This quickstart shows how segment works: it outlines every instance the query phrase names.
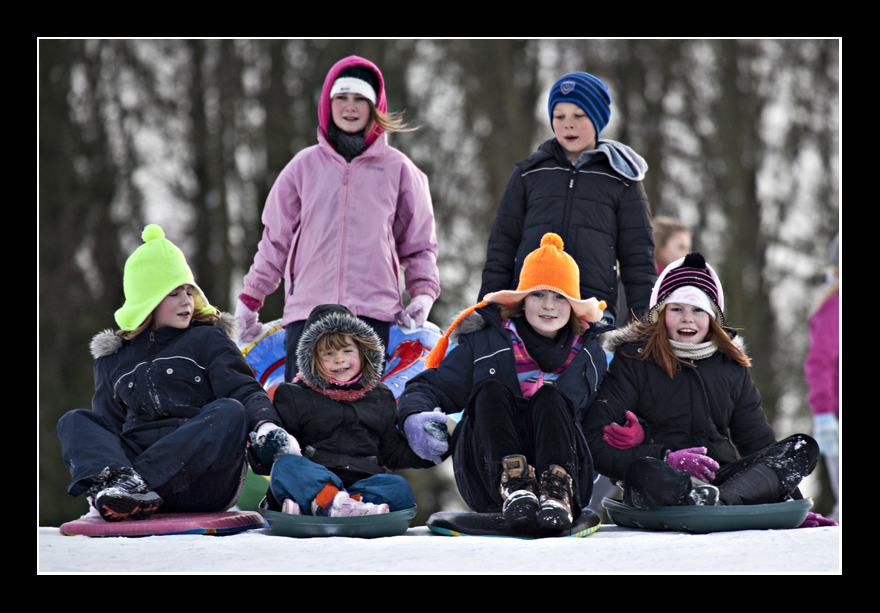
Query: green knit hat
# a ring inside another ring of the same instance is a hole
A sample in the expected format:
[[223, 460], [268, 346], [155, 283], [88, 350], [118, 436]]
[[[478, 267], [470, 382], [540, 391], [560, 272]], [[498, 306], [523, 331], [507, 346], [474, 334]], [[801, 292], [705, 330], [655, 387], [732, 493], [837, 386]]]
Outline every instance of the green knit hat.
[[196, 284], [191, 270], [182, 251], [165, 238], [165, 233], [159, 225], [148, 224], [142, 234], [143, 244], [126, 260], [123, 283], [125, 298], [125, 303], [115, 314], [116, 321], [122, 330], [129, 331], [137, 329], [169, 293], [181, 285], [188, 284], [193, 286], [194, 313], [216, 312], [215, 308], [210, 305], [200, 288]]

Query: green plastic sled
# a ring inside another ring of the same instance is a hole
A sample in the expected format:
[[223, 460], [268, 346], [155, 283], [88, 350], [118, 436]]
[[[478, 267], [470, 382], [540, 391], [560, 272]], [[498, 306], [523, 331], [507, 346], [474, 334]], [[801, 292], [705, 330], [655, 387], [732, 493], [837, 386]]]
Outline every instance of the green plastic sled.
[[604, 498], [602, 504], [612, 522], [623, 527], [652, 530], [681, 531], [700, 533], [746, 530], [788, 529], [797, 527], [802, 524], [813, 504], [812, 499], [808, 498], [771, 504], [718, 506], [683, 506], [665, 507], [649, 510], [629, 506], [612, 499]]
[[307, 537], [321, 537], [334, 536], [368, 538], [395, 536], [405, 533], [417, 511], [416, 506], [412, 508], [379, 515], [345, 518], [316, 517], [309, 515], [292, 515], [260, 508], [259, 511], [269, 524], [273, 535], [302, 538]]

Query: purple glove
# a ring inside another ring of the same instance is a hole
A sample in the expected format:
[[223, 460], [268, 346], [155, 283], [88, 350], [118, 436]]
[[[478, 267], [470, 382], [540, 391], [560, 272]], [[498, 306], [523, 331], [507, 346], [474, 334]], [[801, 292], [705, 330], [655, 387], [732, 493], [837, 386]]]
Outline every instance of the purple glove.
[[674, 451], [669, 453], [666, 460], [674, 469], [687, 471], [694, 477], [707, 482], [712, 482], [715, 478], [715, 473], [720, 467], [716, 461], [705, 455], [708, 450], [704, 447], [699, 447]]
[[239, 341], [243, 343], [248, 343], [255, 339], [262, 331], [262, 326], [258, 320], [258, 313], [250, 308], [239, 298], [235, 314], [239, 330]]
[[812, 512], [808, 512], [807, 516], [803, 523], [798, 528], [824, 527], [831, 526], [838, 526], [839, 522], [824, 517], [817, 513]]
[[433, 461], [436, 465], [442, 462], [441, 456], [448, 450], [448, 431], [446, 427], [447, 416], [441, 412], [421, 412], [412, 414], [404, 421], [404, 430], [410, 446], [415, 454], [423, 459]]
[[618, 449], [626, 449], [640, 445], [645, 440], [644, 431], [637, 418], [631, 411], [627, 411], [626, 414], [627, 421], [625, 426], [621, 426], [614, 422], [602, 428], [604, 433], [603, 438], [609, 445]]
[[399, 314], [397, 318], [397, 324], [400, 328], [409, 329], [419, 328], [424, 324], [432, 307], [434, 301], [429, 295], [419, 295], [412, 298], [405, 311]]

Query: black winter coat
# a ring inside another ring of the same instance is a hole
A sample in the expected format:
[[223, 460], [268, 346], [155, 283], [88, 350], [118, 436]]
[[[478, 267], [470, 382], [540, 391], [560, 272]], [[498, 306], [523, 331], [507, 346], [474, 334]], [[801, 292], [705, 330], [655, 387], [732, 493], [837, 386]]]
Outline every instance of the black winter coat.
[[553, 231], [563, 238], [565, 249], [579, 265], [581, 298], [595, 297], [606, 302], [611, 313], [617, 318], [618, 292], [618, 262], [629, 308], [640, 318], [647, 309], [652, 288], [657, 276], [649, 205], [641, 182], [627, 179], [613, 169], [604, 155], [595, 155], [577, 170], [555, 138], [544, 143], [533, 155], [518, 163], [507, 184], [491, 231], [478, 301], [488, 292], [517, 288], [524, 257], [539, 247], [543, 234]]
[[[503, 328], [498, 305], [491, 303], [464, 318], [456, 328], [450, 340], [458, 344], [443, 360], [438, 368], [424, 371], [408, 383], [399, 401], [400, 424], [412, 413], [430, 411], [437, 407], [447, 414], [459, 412], [468, 406], [473, 390], [484, 380], [491, 378], [502, 382], [515, 397], [523, 397], [517, 375], [513, 347], [508, 331]], [[592, 324], [584, 338], [583, 349], [553, 384], [571, 401], [576, 413], [576, 428], [578, 439], [578, 455], [581, 460], [579, 490], [582, 503], [586, 504], [592, 492], [593, 464], [580, 424], [583, 413], [597, 395], [607, 364], [605, 355], [596, 337], [609, 328], [601, 324]], [[481, 492], [468, 489], [468, 475], [474, 474], [477, 469], [466, 464], [471, 455], [467, 450], [471, 444], [470, 426], [466, 410], [453, 434], [450, 449], [453, 454], [457, 482], [464, 500], [474, 509], [489, 508], [494, 504], [492, 500], [482, 499]]]
[[167, 327], [154, 331], [146, 330], [130, 341], [125, 340], [108, 330], [97, 335], [92, 342], [96, 391], [92, 403], [92, 409], [108, 418], [119, 431], [145, 448], [189, 419], [199, 414], [204, 405], [221, 398], [232, 398], [243, 405], [252, 429], [264, 421], [280, 422], [267, 393], [255, 378], [254, 373], [229, 335], [234, 333], [234, 319], [225, 314], [220, 326], [196, 322], [184, 330]]
[[397, 412], [394, 394], [381, 382], [358, 400], [334, 400], [298, 381], [279, 385], [274, 393], [274, 402], [284, 428], [298, 440], [304, 456], [332, 470], [349, 486], [353, 482], [371, 475], [406, 468], [426, 468], [434, 466], [433, 462], [421, 459], [411, 449], [407, 441], [397, 428]]
[[[738, 364], [720, 352], [683, 366], [672, 380], [654, 361], [635, 359], [643, 345], [626, 341], [627, 333], [625, 329], [615, 333], [605, 349], [614, 348], [614, 356], [596, 401], [587, 411], [584, 427], [598, 472], [612, 479], [623, 479], [630, 462], [639, 457], [663, 458], [666, 451], [695, 447], [706, 447], [708, 455], [723, 465], [738, 460], [737, 452], [743, 457], [760, 450], [777, 441], [772, 428], [767, 421], [761, 405], [761, 397], [750, 376], [748, 368]], [[622, 425], [626, 423], [625, 411], [632, 411], [643, 423], [646, 438], [642, 445], [620, 451], [602, 440], [602, 427], [614, 421]]]

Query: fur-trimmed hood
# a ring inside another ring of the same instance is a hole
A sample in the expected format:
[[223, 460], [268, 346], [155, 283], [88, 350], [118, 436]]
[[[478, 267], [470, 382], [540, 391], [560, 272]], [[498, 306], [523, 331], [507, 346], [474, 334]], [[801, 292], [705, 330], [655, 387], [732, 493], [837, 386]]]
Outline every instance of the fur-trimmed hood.
[[329, 389], [331, 384], [312, 367], [312, 358], [318, 340], [326, 334], [336, 332], [350, 335], [362, 341], [367, 358], [377, 376], [374, 381], [367, 377], [368, 371], [364, 369], [365, 385], [375, 386], [384, 371], [385, 359], [385, 348], [377, 333], [369, 325], [345, 308], [338, 305], [323, 305], [315, 308], [306, 323], [297, 348], [297, 366], [302, 379], [309, 386], [322, 389]]
[[[106, 329], [94, 336], [90, 343], [90, 350], [94, 359], [96, 359], [114, 354], [122, 347], [124, 340], [118, 333], [111, 329]], [[236, 317], [229, 313], [220, 313], [220, 320], [216, 325], [222, 328], [227, 335], [233, 342], [237, 341], [238, 335], [238, 329]]]
[[[613, 330], [603, 335], [602, 340], [604, 350], [609, 353], [613, 353], [619, 348], [627, 344], [638, 344], [642, 343], [636, 331], [635, 325], [631, 323], [625, 327]], [[746, 355], [746, 346], [743, 337], [737, 334], [736, 331], [729, 328], [724, 328], [730, 337], [734, 346]]]

